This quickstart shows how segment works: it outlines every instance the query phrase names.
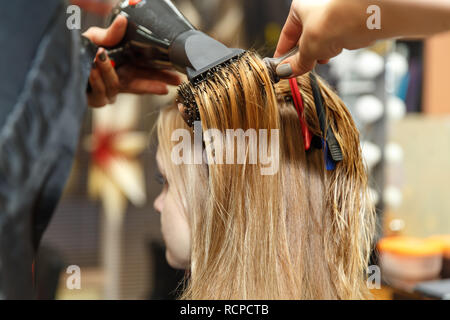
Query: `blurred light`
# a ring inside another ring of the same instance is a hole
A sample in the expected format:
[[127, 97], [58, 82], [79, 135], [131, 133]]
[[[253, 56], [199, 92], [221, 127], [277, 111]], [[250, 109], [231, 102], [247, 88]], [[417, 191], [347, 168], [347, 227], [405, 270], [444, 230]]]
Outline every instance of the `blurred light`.
[[389, 225], [389, 229], [393, 232], [398, 232], [403, 230], [405, 226], [405, 222], [401, 219], [394, 219], [390, 221]]
[[392, 52], [387, 58], [386, 67], [386, 88], [387, 92], [391, 93], [395, 93], [398, 89], [403, 79], [408, 72], [409, 67], [407, 59], [401, 54], [396, 52]]
[[405, 57], [401, 54], [396, 52], [392, 52], [392, 53], [388, 55], [386, 66], [388, 72], [394, 76], [398, 79], [402, 78], [408, 71], [408, 63]]
[[384, 201], [386, 205], [393, 209], [399, 208], [401, 205], [403, 200], [403, 196], [401, 190], [398, 188], [394, 186], [388, 186], [384, 191], [383, 196], [384, 194]]
[[403, 162], [404, 156], [403, 148], [398, 144], [396, 143], [390, 143], [385, 146], [385, 157], [387, 162], [391, 164], [398, 164]]
[[382, 102], [376, 97], [372, 95], [366, 95], [359, 98], [358, 99], [355, 104], [355, 109], [357, 113], [358, 118], [365, 123], [373, 123], [382, 118], [384, 111], [384, 107]]
[[380, 148], [376, 145], [370, 142], [366, 141], [365, 141], [361, 143], [363, 157], [367, 165], [369, 170], [370, 170], [376, 165], [379, 163], [382, 157], [382, 153]]
[[385, 66], [383, 57], [372, 51], [366, 50], [359, 54], [355, 62], [355, 71], [360, 77], [372, 79], [378, 77], [384, 70], [384, 66]]
[[395, 96], [391, 96], [388, 100], [387, 105], [387, 115], [390, 121], [391, 120], [399, 120], [405, 117], [406, 113], [406, 106], [405, 102], [401, 99]]

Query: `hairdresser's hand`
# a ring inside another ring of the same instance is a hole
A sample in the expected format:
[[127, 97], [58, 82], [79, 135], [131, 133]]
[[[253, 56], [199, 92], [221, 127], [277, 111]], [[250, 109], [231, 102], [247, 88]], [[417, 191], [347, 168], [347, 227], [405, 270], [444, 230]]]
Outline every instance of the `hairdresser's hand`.
[[[363, 47], [369, 45], [372, 41], [366, 34], [359, 36], [359, 30], [365, 26], [366, 10], [362, 5], [366, 1], [352, 0], [294, 0], [286, 23], [282, 31], [275, 55], [275, 57], [281, 56], [298, 44], [299, 48], [299, 53], [283, 62], [276, 71], [282, 79], [301, 75], [313, 69], [317, 63], [328, 63], [329, 59], [339, 54], [345, 48], [351, 49]], [[352, 42], [345, 41], [350, 37]]]
[[[406, 37], [424, 37], [450, 30], [450, 1], [436, 0], [387, 0], [374, 2], [370, 0], [293, 0], [289, 16], [281, 34], [275, 56], [278, 57], [286, 53], [296, 45], [299, 44], [299, 53], [283, 62], [277, 69], [278, 75], [282, 78], [289, 78], [303, 74], [313, 69], [317, 62], [326, 63], [345, 49], [359, 49], [370, 45], [377, 40], [382, 39]], [[379, 8], [380, 18], [380, 29], [368, 28], [368, 21], [373, 12], [369, 8], [374, 5]]]
[[[174, 72], [150, 69], [139, 69], [130, 65], [125, 65], [115, 70], [104, 48], [99, 48], [94, 62], [96, 66], [92, 69], [89, 80], [92, 90], [88, 95], [88, 102], [91, 107], [101, 107], [110, 103], [114, 103], [118, 93], [153, 94], [163, 95], [168, 93], [168, 85], [179, 85], [181, 81], [178, 75]], [[112, 47], [118, 44], [125, 35], [127, 23], [127, 19], [119, 15], [108, 29], [104, 29], [92, 27], [83, 34], [98, 46]]]

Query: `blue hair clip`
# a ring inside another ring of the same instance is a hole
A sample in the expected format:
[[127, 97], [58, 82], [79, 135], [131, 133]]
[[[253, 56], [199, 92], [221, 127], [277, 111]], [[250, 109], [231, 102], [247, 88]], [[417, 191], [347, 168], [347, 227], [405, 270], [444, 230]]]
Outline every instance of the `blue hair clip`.
[[322, 141], [322, 147], [324, 151], [324, 161], [326, 165], [326, 169], [329, 171], [335, 170], [336, 166], [336, 161], [334, 161], [330, 154], [328, 146], [328, 144], [323, 138]]
[[322, 96], [318, 85], [316, 76], [312, 72], [309, 74], [310, 78], [310, 82], [314, 99], [316, 110], [317, 115], [319, 120], [320, 127], [322, 132], [322, 139], [321, 137], [322, 145], [322, 149], [324, 153], [324, 161], [325, 161], [327, 170], [330, 171], [335, 170], [337, 162], [344, 160], [342, 150], [339, 144], [331, 127], [326, 125], [326, 115], [325, 110], [323, 104]]

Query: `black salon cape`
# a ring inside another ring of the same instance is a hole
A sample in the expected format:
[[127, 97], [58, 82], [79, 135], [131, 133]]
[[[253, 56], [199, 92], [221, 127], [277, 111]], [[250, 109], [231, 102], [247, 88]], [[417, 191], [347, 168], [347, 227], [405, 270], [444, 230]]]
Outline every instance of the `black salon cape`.
[[95, 52], [89, 50], [82, 38], [79, 30], [69, 30], [66, 25], [68, 3], [61, 0], [16, 0], [2, 2], [0, 13], [0, 299], [35, 299], [32, 277], [32, 263], [42, 235], [49, 222], [61, 194], [70, 170], [79, 137], [81, 125], [86, 108], [86, 84]]

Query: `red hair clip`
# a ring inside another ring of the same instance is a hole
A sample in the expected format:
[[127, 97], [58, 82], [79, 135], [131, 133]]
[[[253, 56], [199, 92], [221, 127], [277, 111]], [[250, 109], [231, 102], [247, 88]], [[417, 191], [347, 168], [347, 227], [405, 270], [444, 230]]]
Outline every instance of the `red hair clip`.
[[312, 137], [310, 132], [307, 126], [304, 115], [304, 106], [302, 96], [296, 78], [290, 78], [289, 81], [293, 99], [294, 104], [300, 121], [303, 139], [305, 150], [309, 150], [311, 146]]

